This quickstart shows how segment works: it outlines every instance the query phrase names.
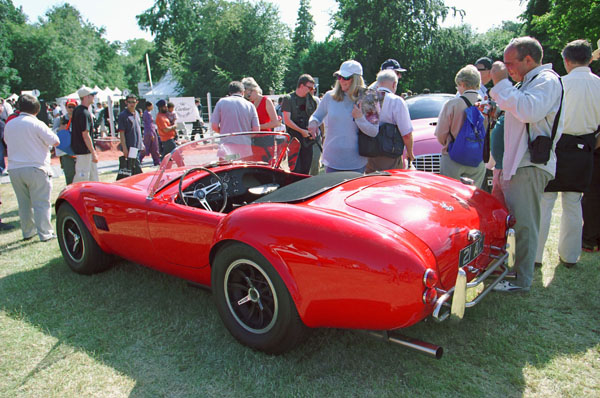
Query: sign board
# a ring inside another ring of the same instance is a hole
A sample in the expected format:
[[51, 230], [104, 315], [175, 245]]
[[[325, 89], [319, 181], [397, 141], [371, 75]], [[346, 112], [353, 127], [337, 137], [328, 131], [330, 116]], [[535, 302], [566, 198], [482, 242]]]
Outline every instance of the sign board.
[[138, 85], [138, 92], [140, 97], [144, 97], [152, 88], [150, 83], [146, 82], [139, 82]]
[[177, 122], [190, 123], [194, 122], [200, 119], [199, 113], [197, 108], [195, 104], [195, 97], [172, 97], [168, 100], [173, 103], [175, 106], [174, 110], [177, 115]]

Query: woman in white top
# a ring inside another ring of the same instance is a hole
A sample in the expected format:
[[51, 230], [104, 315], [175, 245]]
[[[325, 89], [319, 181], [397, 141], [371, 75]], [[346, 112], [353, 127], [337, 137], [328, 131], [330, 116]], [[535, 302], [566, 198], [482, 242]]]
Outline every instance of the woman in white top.
[[361, 110], [355, 104], [359, 93], [359, 89], [364, 87], [363, 72], [361, 64], [353, 60], [343, 62], [338, 71], [333, 74], [337, 77], [333, 90], [327, 92], [310, 118], [308, 129], [313, 138], [317, 136], [318, 129], [321, 124], [325, 122], [327, 134], [323, 147], [322, 162], [326, 168], [326, 172], [349, 171], [364, 172], [368, 158], [359, 155], [358, 148], [358, 134], [359, 128], [364, 133], [373, 137], [378, 134], [378, 126], [371, 123], [365, 118]]

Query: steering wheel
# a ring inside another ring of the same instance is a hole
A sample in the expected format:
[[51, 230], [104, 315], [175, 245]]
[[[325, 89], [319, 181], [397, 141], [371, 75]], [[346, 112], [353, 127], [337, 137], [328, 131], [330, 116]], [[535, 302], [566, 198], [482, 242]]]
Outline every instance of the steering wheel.
[[[222, 212], [225, 208], [227, 203], [227, 194], [226, 187], [220, 177], [208, 168], [202, 167], [196, 167], [188, 170], [181, 176], [179, 183], [179, 194], [183, 202], [187, 206], [189, 206], [187, 199], [189, 198], [197, 200], [205, 210], [213, 211], [207, 199], [208, 196], [220, 188], [223, 197], [222, 201], [222, 205], [218, 212]], [[188, 175], [196, 171], [204, 171], [208, 173], [216, 179], [216, 182], [201, 188], [196, 188], [191, 192], [184, 192], [182, 188], [183, 186], [183, 182]]]

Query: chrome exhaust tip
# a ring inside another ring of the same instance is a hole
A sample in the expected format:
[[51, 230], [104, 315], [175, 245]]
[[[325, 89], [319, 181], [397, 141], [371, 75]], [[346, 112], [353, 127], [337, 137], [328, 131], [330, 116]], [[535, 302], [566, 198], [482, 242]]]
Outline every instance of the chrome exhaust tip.
[[443, 347], [442, 347], [405, 336], [393, 331], [368, 331], [369, 335], [397, 344], [407, 347], [428, 355], [437, 359], [441, 359], [443, 355]]

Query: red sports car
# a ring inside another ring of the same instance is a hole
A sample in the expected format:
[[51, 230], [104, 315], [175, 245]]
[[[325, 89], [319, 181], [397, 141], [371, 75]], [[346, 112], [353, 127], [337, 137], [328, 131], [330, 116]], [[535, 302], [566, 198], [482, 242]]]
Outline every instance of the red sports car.
[[[461, 318], [465, 308], [476, 304], [506, 272], [512, 218], [504, 207], [491, 196], [471, 186], [429, 173], [399, 170], [367, 175], [347, 171], [310, 177], [288, 171], [299, 143], [283, 133], [241, 133], [215, 136], [181, 145], [163, 160], [160, 169], [113, 182], [82, 182], [65, 187], [56, 201], [57, 230], [62, 256], [75, 273], [90, 274], [108, 269], [115, 255], [211, 288], [220, 317], [233, 336], [243, 344], [268, 353], [283, 353], [298, 344], [308, 328], [327, 327], [375, 330], [392, 340], [410, 345], [440, 357], [441, 348], [417, 341], [407, 342], [390, 331], [410, 326], [430, 316], [440, 321], [452, 314]], [[486, 286], [476, 299], [466, 302], [467, 288]]]

